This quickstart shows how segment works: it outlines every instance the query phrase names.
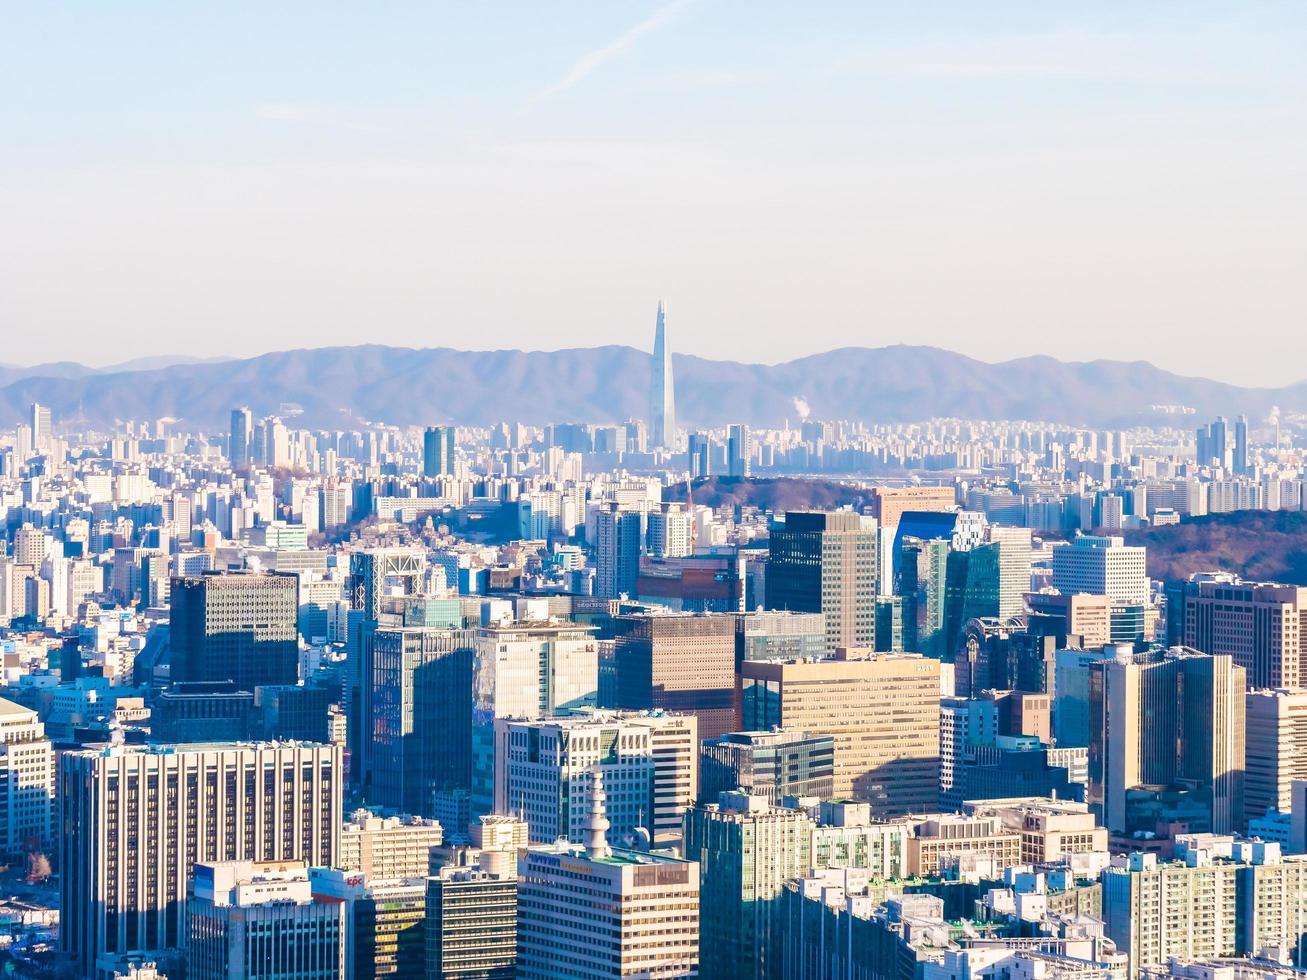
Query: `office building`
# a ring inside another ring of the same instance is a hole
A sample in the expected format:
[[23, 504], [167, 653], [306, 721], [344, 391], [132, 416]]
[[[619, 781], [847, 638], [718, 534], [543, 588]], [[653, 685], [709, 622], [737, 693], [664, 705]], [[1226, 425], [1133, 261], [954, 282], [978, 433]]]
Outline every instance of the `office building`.
[[728, 428], [727, 455], [727, 476], [741, 478], [750, 477], [752, 470], [753, 447], [749, 426], [741, 424], [731, 424]]
[[991, 525], [986, 529], [987, 543], [998, 546], [997, 617], [1004, 618], [1019, 616], [1025, 611], [1025, 594], [1030, 591], [1032, 553], [1031, 532], [1029, 528]]
[[767, 604], [769, 608], [824, 614], [827, 650], [843, 647], [875, 647], [876, 554], [877, 538], [875, 522], [851, 511], [799, 512], [787, 512], [784, 524], [772, 527], [767, 568]]
[[247, 407], [232, 409], [231, 416], [228, 449], [228, 457], [233, 470], [247, 469], [251, 461], [251, 442], [253, 427], [252, 415]]
[[445, 476], [453, 476], [455, 472], [455, 430], [453, 426], [426, 427], [423, 437], [423, 475], [430, 478]]
[[313, 894], [319, 900], [344, 904], [346, 926], [345, 969], [342, 980], [373, 980], [380, 977], [414, 978], [423, 976], [426, 964], [426, 917], [427, 869], [418, 876], [402, 878], [387, 878], [338, 869], [314, 868], [310, 872]]
[[1088, 801], [1101, 811], [1103, 823], [1114, 832], [1154, 831], [1150, 814], [1131, 811], [1148, 796], [1136, 791], [1140, 787], [1181, 787], [1201, 812], [1202, 821], [1190, 829], [1228, 834], [1242, 824], [1245, 762], [1245, 671], [1225, 655], [1210, 656], [1182, 648], [1133, 655], [1125, 652], [1090, 665]]
[[956, 494], [953, 487], [939, 487], [922, 486], [918, 487], [873, 487], [871, 493], [871, 514], [882, 527], [898, 527], [904, 512], [940, 513], [956, 510]]
[[784, 797], [814, 797], [826, 799], [834, 795], [834, 737], [829, 735], [810, 736], [800, 731], [754, 731], [729, 733], [703, 742], [700, 763], [701, 800], [712, 803], [723, 792], [737, 789], [775, 805]]
[[596, 566], [595, 595], [605, 598], [632, 597], [636, 595], [642, 546], [644, 515], [637, 511], [623, 508], [619, 503], [613, 502], [601, 506], [595, 514], [596, 542]]
[[431, 851], [443, 843], [443, 829], [437, 821], [419, 816], [378, 816], [366, 810], [357, 810], [342, 827], [338, 864], [341, 869], [363, 873], [369, 880], [385, 880], [425, 878], [430, 866]]
[[809, 662], [743, 662], [742, 667], [742, 720], [744, 729], [764, 731], [776, 728], [806, 732], [809, 736], [828, 735], [834, 738], [834, 795], [867, 800], [878, 816], [933, 811], [938, 806], [940, 662], [914, 654], [876, 654], [863, 650], [840, 650], [832, 660]]
[[470, 788], [472, 776], [472, 692], [476, 639], [473, 631], [381, 625], [364, 640], [368, 682], [364, 690], [367, 713], [364, 771], [356, 777], [368, 802], [403, 813], [430, 813], [434, 792]]
[[185, 941], [187, 980], [339, 980], [346, 976], [346, 937], [348, 931], [344, 905], [339, 901], [314, 895], [306, 863], [300, 861], [245, 861], [197, 862], [186, 910], [187, 922]]
[[1106, 595], [1111, 607], [1111, 636], [1113, 642], [1132, 642], [1152, 636], [1144, 615], [1151, 599], [1146, 563], [1146, 547], [1125, 545], [1123, 537], [1080, 535], [1069, 543], [1055, 548], [1052, 557], [1052, 587], [1064, 594]]
[[651, 448], [674, 451], [677, 447], [679, 433], [676, 420], [674, 378], [672, 352], [666, 329], [664, 306], [660, 300], [657, 308], [654, 344], [651, 365], [649, 423], [649, 444]]
[[235, 742], [248, 740], [252, 736], [255, 696], [253, 692], [241, 689], [232, 681], [176, 682], [156, 696], [150, 715], [151, 741], [164, 744], [174, 744], [200, 742]]
[[14, 702], [0, 699], [0, 801], [0, 849], [11, 858], [26, 852], [40, 851], [53, 846], [55, 841], [52, 819], [54, 813], [56, 776], [54, 751], [36, 712]]
[[53, 438], [52, 417], [51, 409], [47, 406], [43, 406], [37, 403], [33, 403], [30, 408], [30, 419], [32, 446], [37, 453], [46, 453], [50, 451]]
[[[638, 842], [637, 831], [675, 833], [687, 808], [695, 803], [698, 738], [694, 716], [596, 711], [576, 717], [530, 721], [499, 719], [496, 724], [494, 812], [516, 814], [527, 823], [532, 842], [550, 843], [563, 839], [580, 844], [589, 815], [590, 788], [595, 772], [601, 772], [608, 799], [606, 813], [614, 839]], [[666, 778], [657, 779], [660, 761]]]
[[656, 710], [696, 717], [699, 739], [708, 739], [738, 729], [735, 674], [736, 652], [736, 616], [728, 614], [655, 613], [617, 617], [614, 653], [614, 707], [630, 710]]
[[240, 691], [252, 691], [259, 685], [296, 684], [299, 668], [298, 599], [299, 576], [290, 573], [242, 571], [176, 578], [172, 582], [171, 623], [171, 681], [178, 682], [232, 681]]
[[948, 562], [951, 551], [950, 541], [942, 539], [927, 539], [905, 536], [897, 547], [896, 569], [894, 573], [896, 593], [903, 599], [903, 642], [905, 650], [919, 653], [937, 660], [943, 660], [954, 652], [948, 645], [946, 631], [946, 607]]
[[570, 622], [535, 621], [507, 622], [482, 627], [477, 631], [473, 672], [472, 765], [472, 805], [475, 816], [493, 811], [495, 768], [495, 723], [498, 718], [537, 719], [596, 706], [598, 691], [598, 642], [593, 629]]
[[822, 800], [816, 812], [816, 823], [810, 835], [810, 865], [816, 869], [839, 868], [860, 869], [873, 878], [883, 881], [895, 881], [907, 878], [907, 842], [914, 832], [911, 822], [887, 822], [872, 818], [869, 804], [848, 800]]
[[694, 861], [677, 859], [654, 853], [611, 848], [607, 841], [608, 822], [604, 816], [604, 792], [601, 776], [592, 783], [591, 812], [583, 845], [559, 844], [529, 849], [520, 864], [518, 919], [518, 977], [522, 980], [551, 980], [557, 976], [618, 979], [631, 976], [690, 977], [699, 975], [699, 867]]
[[998, 818], [1003, 829], [1020, 835], [1019, 862], [1034, 865], [1057, 863], [1070, 854], [1100, 854], [1105, 862], [1109, 846], [1109, 835], [1086, 804], [1069, 800], [1040, 798], [982, 800], [967, 804], [968, 811], [975, 816]]
[[684, 854], [699, 864], [700, 874], [700, 898], [701, 974], [725, 980], [759, 980], [780, 976], [778, 909], [785, 880], [806, 874], [810, 860], [810, 835], [814, 824], [805, 812], [773, 806], [766, 799], [735, 791], [722, 792], [717, 803], [703, 804], [686, 813]]
[[1307, 588], [1283, 585], [1219, 579], [1190, 581], [1182, 591], [1183, 645], [1214, 654], [1226, 654], [1247, 671], [1250, 688], [1284, 688], [1307, 687]]
[[425, 975], [428, 980], [513, 980], [517, 975], [518, 935], [518, 883], [515, 872], [501, 875], [474, 867], [444, 867], [427, 882], [426, 915], [427, 954]]
[[821, 613], [808, 613], [779, 610], [758, 610], [741, 614], [740, 625], [744, 660], [791, 660], [825, 656], [825, 620]]
[[940, 814], [911, 820], [912, 833], [906, 842], [907, 874], [918, 877], [932, 877], [940, 875], [945, 859], [961, 853], [975, 853], [992, 856], [996, 868], [1003, 868], [1020, 863], [1022, 840], [1019, 832], [1008, 829], [998, 816], [986, 815]]
[[1111, 641], [1110, 632], [1111, 605], [1107, 596], [1084, 593], [1067, 594], [1055, 593], [1030, 593], [1025, 596], [1026, 605], [1031, 613], [1042, 616], [1061, 618], [1063, 635], [1080, 637], [1079, 646], [1085, 650], [1100, 649]]
[[255, 743], [102, 749], [65, 752], [60, 759], [56, 816], [60, 830], [60, 945], [86, 975], [99, 956], [182, 947], [184, 936], [183, 916], [190, 870], [196, 863], [220, 861], [304, 861], [311, 865], [334, 866], [338, 860], [342, 795], [341, 750], [336, 746], [289, 743]]
[[1246, 701], [1245, 726], [1244, 820], [1264, 817], [1270, 811], [1287, 813], [1291, 810], [1293, 782], [1307, 779], [1307, 690], [1261, 690], [1248, 690]]

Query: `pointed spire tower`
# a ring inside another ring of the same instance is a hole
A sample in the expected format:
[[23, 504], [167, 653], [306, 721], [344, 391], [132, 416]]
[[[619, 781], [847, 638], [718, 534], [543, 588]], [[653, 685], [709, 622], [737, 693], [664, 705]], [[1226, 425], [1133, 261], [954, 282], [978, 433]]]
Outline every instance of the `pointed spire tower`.
[[602, 770], [597, 766], [591, 771], [590, 796], [590, 810], [583, 827], [583, 838], [587, 857], [594, 859], [603, 859], [611, 856], [612, 852], [605, 836], [611, 825], [606, 816], [606, 797], [603, 786]]
[[674, 383], [671, 347], [667, 339], [664, 304], [660, 301], [657, 308], [650, 391], [650, 445], [656, 448], [675, 449], [678, 432], [675, 415]]

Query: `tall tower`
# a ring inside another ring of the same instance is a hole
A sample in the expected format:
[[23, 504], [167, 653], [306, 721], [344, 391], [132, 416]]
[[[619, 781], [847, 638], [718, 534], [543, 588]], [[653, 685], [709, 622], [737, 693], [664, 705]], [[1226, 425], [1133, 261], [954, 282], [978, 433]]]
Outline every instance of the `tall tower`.
[[656, 448], [675, 449], [677, 430], [675, 415], [674, 382], [671, 348], [667, 342], [664, 307], [661, 300], [658, 305], [651, 375], [650, 398], [650, 445]]

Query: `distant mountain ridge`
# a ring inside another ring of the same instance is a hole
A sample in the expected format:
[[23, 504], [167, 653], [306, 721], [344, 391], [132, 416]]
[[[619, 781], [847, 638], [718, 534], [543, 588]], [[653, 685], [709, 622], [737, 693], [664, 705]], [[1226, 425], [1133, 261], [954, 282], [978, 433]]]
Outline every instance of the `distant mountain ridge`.
[[[646, 415], [650, 354], [619, 345], [551, 351], [420, 349], [368, 345], [284, 351], [235, 360], [147, 359], [101, 370], [65, 362], [28, 369], [0, 366], [0, 421], [9, 426], [24, 416], [32, 400], [52, 406], [56, 420], [99, 423], [170, 416], [197, 426], [224, 429], [232, 406], [247, 404], [256, 415], [275, 414], [292, 404], [302, 410], [298, 424], [343, 429], [360, 418], [397, 424], [528, 422], [616, 422]], [[1285, 412], [1307, 412], [1307, 382], [1276, 389], [1255, 389], [1173, 374], [1141, 361], [1064, 362], [1041, 355], [992, 364], [938, 348], [900, 345], [877, 348], [842, 348], [771, 366], [675, 356], [677, 413], [682, 426], [717, 425], [732, 421], [773, 425], [798, 422], [794, 399], [803, 398], [814, 418], [896, 423], [938, 417], [1043, 420], [1102, 428], [1164, 419], [1151, 405], [1185, 405], [1197, 410], [1193, 423], [1212, 415], [1244, 413], [1258, 421], [1275, 405]]]

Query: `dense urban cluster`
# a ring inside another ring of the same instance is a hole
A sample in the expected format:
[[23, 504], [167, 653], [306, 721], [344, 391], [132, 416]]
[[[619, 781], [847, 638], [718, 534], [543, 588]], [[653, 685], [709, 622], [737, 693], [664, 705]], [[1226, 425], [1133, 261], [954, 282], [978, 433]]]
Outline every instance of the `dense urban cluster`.
[[[1224, 511], [1307, 509], [1300, 455], [1278, 421], [1200, 420], [1172, 405], [1149, 427], [1104, 431], [1043, 423], [938, 419], [909, 425], [813, 420], [801, 398], [781, 427], [678, 425], [670, 345], [659, 309], [648, 417], [615, 423], [509, 421], [489, 429], [445, 423], [418, 430], [359, 420], [338, 432], [299, 426], [293, 405], [268, 418], [241, 407], [214, 429], [169, 419], [120, 423], [108, 431], [53, 417], [42, 405], [0, 438], [0, 502], [6, 548], [0, 563], [0, 841], [9, 862], [0, 879], [3, 962], [18, 975], [133, 980], [630, 977], [729, 980], [1252, 980], [1307, 970], [1307, 587], [1242, 580], [1240, 567], [1157, 581], [1130, 532]], [[791, 510], [702, 499], [709, 476], [746, 490], [759, 476], [821, 476], [857, 506]]]

